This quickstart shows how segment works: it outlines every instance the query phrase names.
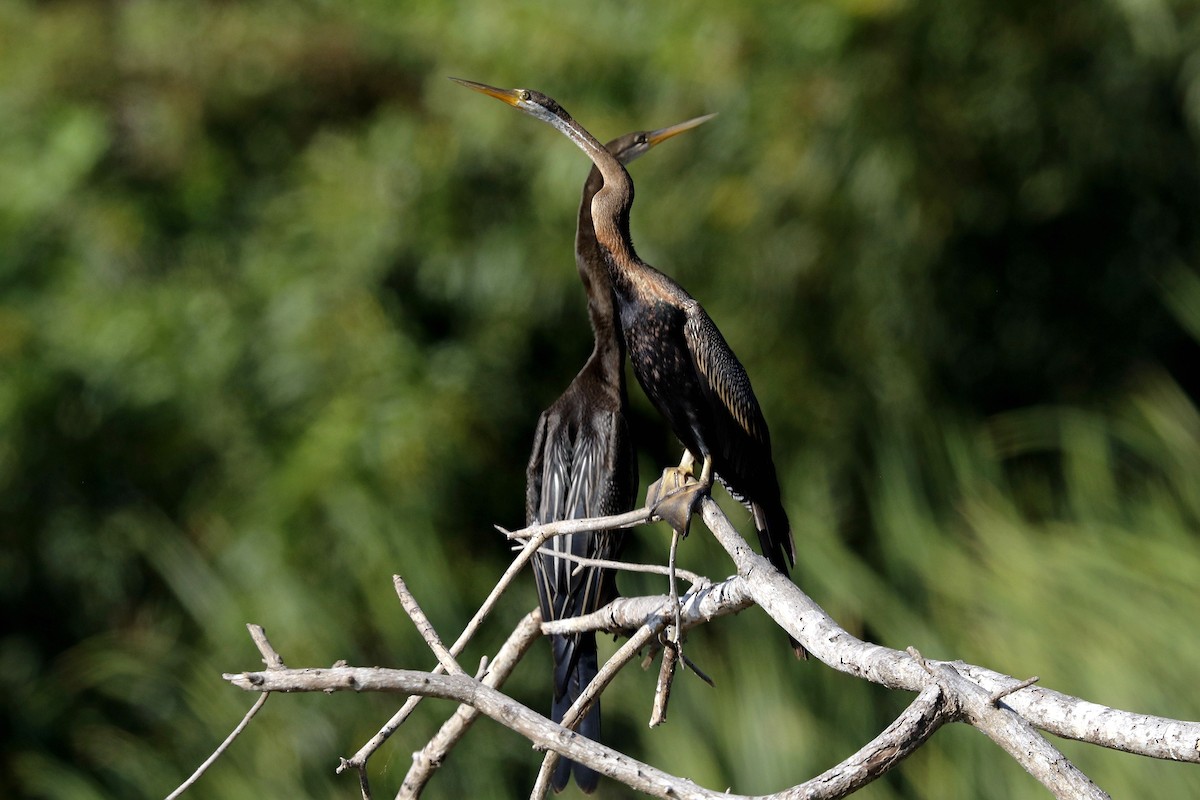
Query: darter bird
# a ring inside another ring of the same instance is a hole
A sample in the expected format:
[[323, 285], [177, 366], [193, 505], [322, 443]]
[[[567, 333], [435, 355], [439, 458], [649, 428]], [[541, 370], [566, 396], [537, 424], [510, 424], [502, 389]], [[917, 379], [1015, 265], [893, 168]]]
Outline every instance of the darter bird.
[[[698, 482], [659, 498], [658, 513], [683, 532], [702, 495], [710, 491], [714, 472], [734, 497], [750, 508], [762, 550], [771, 563], [786, 574], [795, 561], [795, 547], [773, 460], [767, 425], [745, 369], [703, 307], [676, 282], [640, 259], [634, 249], [629, 230], [629, 215], [634, 195], [633, 183], [623, 166], [552, 98], [530, 89], [502, 89], [454, 78], [467, 87], [500, 100], [554, 126], [587, 154], [604, 179], [592, 202], [593, 225], [614, 290], [622, 335], [637, 381], [687, 449], [680, 470], [690, 469], [693, 458], [703, 463]], [[794, 643], [798, 656], [804, 650]]]
[[[612, 287], [592, 222], [592, 199], [604, 182], [599, 169], [593, 167], [584, 186], [578, 217], [575, 246], [577, 268], [587, 296], [594, 346], [591, 356], [564, 392], [539, 418], [527, 473], [526, 524], [621, 514], [636, 507], [637, 462], [627, 420], [628, 403], [624, 375], [625, 350], [618, 329]], [[542, 618], [552, 620], [581, 616], [596, 610], [616, 596], [613, 571], [595, 566], [583, 566], [545, 551], [563, 552], [590, 559], [611, 560], [618, 557], [625, 539], [620, 533], [598, 531], [552, 537], [533, 561]], [[552, 720], [558, 722], [599, 671], [594, 632], [550, 636], [554, 663]], [[657, 131], [629, 133], [606, 144], [606, 150], [626, 165], [656, 145], [709, 119], [708, 115]], [[586, 766], [560, 759], [550, 784], [557, 793], [565, 787], [573, 770], [578, 787], [590, 794], [597, 786], [599, 775]], [[597, 741], [600, 735], [600, 706], [598, 698], [576, 729], [583, 735]]]

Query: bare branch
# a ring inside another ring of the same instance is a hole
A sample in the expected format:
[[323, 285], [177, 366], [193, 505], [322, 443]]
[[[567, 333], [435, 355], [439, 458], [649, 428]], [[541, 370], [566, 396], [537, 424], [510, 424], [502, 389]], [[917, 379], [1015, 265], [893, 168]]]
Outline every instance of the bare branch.
[[195, 771], [192, 775], [170, 794], [166, 798], [166, 800], [176, 800], [193, 785], [194, 785], [207, 770], [229, 747], [237, 737], [241, 734], [268, 699], [270, 693], [263, 693], [255, 702], [240, 722], [220, 745], [216, 749]]
[[[466, 704], [460, 706], [425, 746], [413, 755], [413, 763], [405, 777], [396, 800], [407, 800], [417, 797], [454, 747], [478, 717], [480, 712], [471, 706]], [[516, 666], [540, 635], [541, 612], [536, 609], [522, 619], [492, 660], [482, 678], [482, 685], [498, 689], [506, 680]]]
[[1048, 789], [1059, 800], [1111, 800], [1108, 794], [1100, 789], [1056, 748], [1036, 732], [1031, 724], [1009, 709], [998, 706], [987, 691], [962, 676], [949, 664], [927, 661], [912, 647], [907, 650], [914, 659], [936, 682], [961, 712], [962, 719], [981, 731], [1007, 752], [1028, 772]]
[[541, 747], [554, 750], [634, 789], [656, 797], [689, 800], [768, 800], [802, 798], [809, 800], [827, 800], [843, 797], [866, 781], [863, 772], [868, 764], [874, 765], [873, 779], [896, 763], [927, 738], [940, 719], [936, 709], [928, 708], [929, 695], [924, 695], [886, 732], [842, 765], [813, 780], [781, 792], [756, 798], [705, 789], [686, 779], [670, 775], [557, 725], [538, 713], [464, 674], [451, 676], [407, 670], [376, 668], [341, 667], [324, 669], [292, 669], [222, 675], [231, 684], [248, 691], [324, 692], [347, 691], [392, 692], [449, 699], [468, 704]]
[[965, 719], [999, 745], [1028, 772], [1061, 800], [1111, 800], [1110, 796], [1098, 786], [1046, 739], [1038, 734], [1032, 725], [1010, 709], [995, 706], [988, 693], [956, 672], [948, 665], [942, 664], [937, 667], [940, 679], [947, 681], [963, 700]]
[[398, 575], [393, 575], [394, 586], [402, 606], [438, 660], [443, 671], [449, 674], [465, 674], [465, 672], [451, 654], [442, 643], [433, 626], [424, 613], [416, 599], [408, 589], [403, 579]]
[[[474, 718], [485, 713], [548, 751], [532, 796], [542, 797], [559, 753], [642, 792], [661, 797], [736, 797], [713, 792], [629, 758], [569, 730], [623, 665], [672, 620], [672, 608], [679, 609], [678, 635], [690, 627], [756, 603], [817, 658], [836, 669], [886, 686], [920, 693], [906, 712], [874, 741], [826, 773], [769, 798], [843, 798], [891, 768], [948, 721], [961, 720], [983, 731], [1059, 798], [1105, 800], [1109, 797], [1033, 728], [1130, 752], [1183, 761], [1200, 762], [1200, 724], [1118, 711], [1055, 692], [974, 665], [932, 660], [862, 641], [844, 630], [801, 590], [748, 546], [717, 505], [708, 497], [701, 503], [704, 522], [733, 559], [738, 575], [720, 583], [696, 586], [675, 605], [670, 597], [621, 598], [588, 616], [542, 624], [542, 632], [637, 631], [609, 662], [558, 725], [495, 691], [516, 659], [502, 652], [480, 682], [463, 674], [441, 677], [437, 672], [459, 669], [454, 657], [515, 574], [549, 536], [570, 531], [597, 530], [609, 524], [628, 524], [650, 518], [645, 509], [616, 517], [536, 526], [517, 534], [531, 538], [454, 647], [442, 654], [435, 673], [343, 667], [325, 670], [268, 669], [264, 672], [224, 676], [236, 685], [256, 691], [400, 691], [412, 693], [407, 710], [422, 696], [444, 697], [465, 704], [418, 756], [399, 797], [414, 797]], [[522, 654], [536, 636], [537, 616], [529, 615], [509, 641]], [[264, 638], [255, 637], [267, 665], [283, 663]], [[417, 603], [410, 597], [414, 622], [423, 627]], [[431, 647], [442, 647], [430, 628], [425, 636]]]
[[287, 669], [281, 657], [270, 643], [262, 626], [248, 622], [247, 629], [260, 652], [268, 669]]
[[654, 728], [664, 723], [666, 719], [670, 696], [673, 686], [679, 654], [678, 644], [667, 640], [663, 648], [661, 664], [655, 690], [650, 719], [647, 726]]
[[657, 520], [651, 508], [644, 507], [618, 515], [604, 517], [567, 519], [533, 525], [512, 532], [497, 525], [498, 530], [510, 539], [539, 539], [543, 542], [555, 536], [584, 532], [605, 531], [613, 531]]
[[[270, 693], [264, 693], [256, 701], [233, 730], [205, 761], [195, 770], [193, 774], [171, 793], [165, 800], [175, 800], [188, 790], [232, 744], [262, 707], [268, 698]], [[263, 656], [263, 660], [268, 669], [286, 669], [286, 666], [278, 653], [271, 645], [262, 626], [251, 623], [246, 625], [252, 639]]]
[[[561, 725], [572, 730], [586, 714], [590, 707], [623, 667], [636, 656], [639, 651], [661, 633], [666, 624], [666, 616], [658, 615], [648, 619], [645, 624], [613, 654], [565, 713]], [[531, 797], [545, 796], [551, 775], [559, 757], [555, 751], [549, 749], [540, 769]]]
[[[565, 634], [593, 631], [621, 634], [637, 628], [649, 618], [671, 614], [671, 598], [665, 595], [618, 598], [594, 612], [583, 616], [545, 622], [542, 627], [545, 634]], [[692, 590], [682, 597], [682, 626], [685, 631], [718, 617], [737, 613], [754, 605], [745, 581], [740, 577], [733, 577], [721, 582]]]
[[[831, 667], [891, 688], [919, 691], [926, 681], [924, 670], [903, 652], [861, 641], [840, 627], [828, 614], [792, 582], [749, 547], [710, 498], [702, 505], [704, 522], [733, 559], [739, 574], [745, 577], [749, 594], [781, 627], [805, 645], [813, 655]], [[1056, 735], [1141, 755], [1200, 764], [1200, 722], [1175, 720], [1113, 709], [1033, 685], [1005, 698], [1003, 703], [1040, 729]], [[1019, 682], [1008, 675], [958, 661], [945, 663], [990, 693]]]
[[[543, 534], [533, 534], [516, 558], [512, 562], [449, 650], [450, 654], [455, 657], [459, 655], [497, 603], [504, 592], [545, 541], [553, 533], [547, 532]], [[403, 723], [421, 701], [421, 696], [414, 696], [409, 698], [391, 719], [350, 759], [342, 759], [336, 771], [340, 773], [349, 768], [364, 769], [367, 760]], [[442, 669], [440, 663], [434, 673], [440, 673]]]
[[934, 684], [924, 689], [910, 705], [887, 729], [857, 752], [836, 766], [798, 786], [780, 793], [778, 797], [790, 800], [813, 800], [848, 796], [894, 767], [924, 744], [937, 729], [954, 718], [954, 711], [945, 701], [941, 689]]
[[325, 692], [348, 691], [390, 692], [447, 699], [472, 705], [482, 713], [544, 748], [555, 750], [635, 789], [657, 797], [718, 799], [735, 796], [707, 790], [685, 779], [675, 777], [568, 730], [501, 693], [465, 675], [441, 675], [410, 670], [378, 668], [339, 667], [327, 668], [276, 670], [222, 675], [225, 680], [247, 691]]
[[[597, 567], [627, 572], [633, 572], [669, 576], [670, 572], [669, 568], [661, 565], [630, 562], [585, 557], [562, 551], [557, 551], [541, 548], [538, 553], [552, 556], [556, 558], [578, 564], [579, 568], [586, 567]], [[708, 584], [712, 582], [706, 577], [681, 568], [676, 568], [676, 576], [686, 581], [693, 586]]]
[[[1064, 738], [1091, 743], [1108, 748], [1159, 759], [1196, 763], [1200, 763], [1200, 722], [1178, 720], [1120, 710], [1094, 703], [1039, 686], [1030, 686], [1004, 697], [1003, 703], [1043, 731]], [[990, 692], [1019, 684], [1014, 678], [983, 667], [955, 661], [950, 663], [959, 672]]]

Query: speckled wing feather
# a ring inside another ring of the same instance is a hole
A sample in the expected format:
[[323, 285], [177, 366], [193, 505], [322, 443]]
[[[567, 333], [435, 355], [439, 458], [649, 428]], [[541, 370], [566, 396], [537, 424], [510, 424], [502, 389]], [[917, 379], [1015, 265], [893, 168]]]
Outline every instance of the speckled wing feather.
[[[693, 300], [686, 310], [687, 319], [684, 334], [696, 368], [702, 378], [701, 384], [718, 406], [723, 408], [742, 434], [755, 444], [769, 446], [769, 437], [765, 421], [753, 392], [747, 373], [708, 314]], [[737, 435], [730, 432], [721, 443], [713, 442], [709, 446], [719, 447], [721, 455], [736, 462], [740, 461], [737, 447], [731, 447]], [[725, 420], [717, 419], [717, 424], [722, 424]], [[726, 477], [736, 480], [732, 475]]]
[[778, 495], [778, 484], [771, 455], [769, 432], [746, 371], [706, 312], [693, 299], [687, 307], [684, 334], [704, 391], [712, 406], [712, 433], [707, 440], [714, 457], [714, 469], [718, 478], [732, 496], [752, 511], [764, 554], [783, 572], [796, 560], [794, 540]]

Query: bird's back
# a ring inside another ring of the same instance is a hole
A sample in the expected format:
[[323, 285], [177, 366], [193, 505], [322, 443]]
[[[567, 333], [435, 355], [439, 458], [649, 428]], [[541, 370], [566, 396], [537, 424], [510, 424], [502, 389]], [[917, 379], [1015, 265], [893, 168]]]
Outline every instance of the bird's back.
[[714, 472], [732, 495], [752, 510], [764, 554], [784, 573], [795, 560], [794, 545], [773, 459], [768, 427], [746, 371], [707, 312], [675, 280], [641, 262], [626, 272], [635, 272], [631, 280], [615, 281], [627, 351], [638, 383], [684, 445], [696, 457], [712, 456]]

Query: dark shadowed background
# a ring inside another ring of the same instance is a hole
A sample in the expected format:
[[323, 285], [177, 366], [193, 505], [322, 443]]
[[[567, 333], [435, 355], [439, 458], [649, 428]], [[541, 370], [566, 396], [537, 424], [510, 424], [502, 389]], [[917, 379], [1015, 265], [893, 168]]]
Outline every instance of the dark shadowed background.
[[[445, 638], [453, 639], [510, 558], [493, 525], [523, 522], [524, 468], [535, 419], [585, 360], [591, 340], [572, 254], [574, 211], [589, 162], [553, 129], [446, 81], [449, 75], [549, 92], [600, 139], [718, 111], [719, 117], [634, 164], [633, 235], [643, 257], [676, 278], [703, 302], [747, 367], [769, 422], [800, 554], [795, 579], [851, 631], [891, 646], [972, 661], [1106, 704], [1173, 717], [1199, 719], [1200, 577], [1200, 16], [1195, 2], [922, 2], [570, 4], [27, 2], [0, 3], [0, 546], [0, 796], [79, 799], [163, 796], [189, 774], [252, 703], [219, 676], [260, 664], [243, 623], [262, 623], [289, 665], [433, 666], [392, 592], [391, 574], [402, 573]], [[606, 741], [714, 789], [768, 793], [822, 771], [874, 736], [909, 699], [793, 658], [756, 609], [693, 633], [688, 652], [718, 682], [679, 681], [666, 727], [646, 729], [655, 673], [629, 669], [604, 698]], [[197, 798], [357, 798], [355, 779], [333, 773], [396, 709], [396, 697], [278, 696], [189, 796]], [[861, 798], [1042, 798], [1042, 789], [981, 735], [950, 728]], [[525, 741], [483, 720], [431, 785], [427, 797], [525, 797], [540, 760]], [[1115, 797], [1200, 795], [1200, 769], [1067, 744], [1065, 751]], [[392, 796], [417, 748], [452, 707], [430, 700], [371, 763], [376, 796]], [[678, 446], [634, 386], [643, 477], [678, 459]], [[527, 576], [462, 660], [474, 665], [536, 601]], [[549, 709], [549, 650], [541, 643], [509, 684], [520, 700]], [[683, 547], [683, 565], [721, 578], [732, 568], [700, 525]], [[669, 536], [661, 525], [638, 531], [630, 556], [662, 562]], [[665, 591], [661, 579], [622, 577], [625, 593]]]

